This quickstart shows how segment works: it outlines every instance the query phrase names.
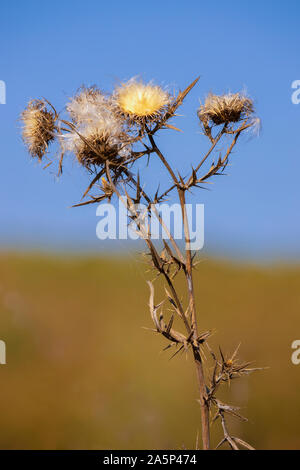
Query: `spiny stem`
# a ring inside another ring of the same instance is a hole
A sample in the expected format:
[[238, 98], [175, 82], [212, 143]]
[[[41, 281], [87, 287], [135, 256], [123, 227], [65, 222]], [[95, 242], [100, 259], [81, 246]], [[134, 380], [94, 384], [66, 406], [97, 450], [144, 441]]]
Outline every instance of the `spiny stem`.
[[174, 172], [169, 164], [157, 146], [152, 135], [151, 134], [148, 128], [146, 126], [146, 128], [148, 135], [149, 140], [152, 146], [153, 150], [158, 156], [168, 171], [173, 180], [175, 185], [177, 186], [179, 183], [179, 182]]
[[178, 189], [184, 227], [186, 250], [186, 271], [185, 271], [191, 311], [193, 338], [194, 339], [193, 346], [193, 354], [196, 367], [199, 389], [201, 413], [202, 434], [203, 450], [208, 450], [210, 446], [209, 408], [209, 405], [207, 399], [205, 380], [203, 366], [199, 346], [197, 339], [199, 335], [197, 323], [196, 309], [193, 283], [192, 264], [192, 259], [190, 247], [190, 242], [189, 225], [186, 210], [185, 190]]
[[205, 380], [201, 355], [197, 339], [199, 335], [197, 324], [195, 299], [194, 294], [192, 270], [192, 259], [190, 247], [190, 241], [189, 228], [185, 203], [185, 190], [182, 189], [171, 167], [157, 146], [152, 135], [148, 134], [148, 136], [154, 151], [158, 156], [170, 174], [177, 188], [181, 207], [183, 222], [186, 247], [185, 273], [186, 277], [191, 313], [193, 338], [194, 340], [192, 349], [195, 363], [198, 382], [201, 413], [202, 437], [203, 449], [207, 451], [210, 447], [209, 411], [209, 405], [207, 399]]

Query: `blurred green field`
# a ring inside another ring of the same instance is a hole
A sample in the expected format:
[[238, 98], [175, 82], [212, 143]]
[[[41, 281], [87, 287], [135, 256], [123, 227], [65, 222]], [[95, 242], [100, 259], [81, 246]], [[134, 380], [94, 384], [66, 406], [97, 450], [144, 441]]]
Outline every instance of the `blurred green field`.
[[[152, 327], [147, 305], [148, 295], [146, 266], [141, 259], [130, 257], [122, 259], [115, 258], [42, 256], [33, 254], [17, 255], [2, 253], [0, 267], [0, 338], [7, 343], [7, 364], [0, 366], [1, 383], [0, 392], [0, 449], [163, 449], [194, 448], [197, 431], [200, 427], [200, 412], [197, 400], [196, 380], [192, 363], [183, 354], [169, 361], [170, 354], [161, 352], [165, 344], [160, 337], [142, 327]], [[235, 432], [259, 449], [300, 448], [300, 367], [291, 363], [291, 342], [300, 338], [300, 267], [290, 266], [259, 267], [205, 260], [199, 264], [195, 278], [200, 330], [213, 329], [212, 345], [220, 345], [229, 354], [241, 340], [240, 358], [254, 360], [257, 366], [270, 366], [267, 370], [232, 383], [231, 388], [225, 390], [222, 398], [241, 406], [250, 423], [234, 424]], [[214, 444], [220, 436], [216, 423], [212, 429]]]

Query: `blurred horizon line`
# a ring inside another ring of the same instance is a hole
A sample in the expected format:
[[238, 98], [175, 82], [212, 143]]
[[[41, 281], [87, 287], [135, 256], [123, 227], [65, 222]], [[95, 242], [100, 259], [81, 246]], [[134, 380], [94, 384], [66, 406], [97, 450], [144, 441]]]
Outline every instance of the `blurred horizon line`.
[[[136, 247], [117, 249], [112, 249], [112, 243], [108, 249], [103, 246], [99, 250], [91, 246], [79, 249], [69, 245], [68, 247], [62, 246], [24, 246], [0, 245], [0, 257], [6, 256], [19, 257], [17, 256], [49, 258], [72, 259], [87, 258], [104, 259], [111, 258], [114, 260], [125, 260], [129, 258], [139, 259], [145, 254], [144, 250]], [[198, 259], [200, 258], [202, 262], [214, 262], [223, 264], [235, 264], [239, 265], [268, 267], [272, 266], [285, 267], [300, 267], [300, 256], [286, 257], [288, 256], [267, 256], [263, 257], [255, 256], [248, 256], [235, 253], [221, 252], [217, 250], [213, 251], [205, 250], [200, 250], [197, 255]]]

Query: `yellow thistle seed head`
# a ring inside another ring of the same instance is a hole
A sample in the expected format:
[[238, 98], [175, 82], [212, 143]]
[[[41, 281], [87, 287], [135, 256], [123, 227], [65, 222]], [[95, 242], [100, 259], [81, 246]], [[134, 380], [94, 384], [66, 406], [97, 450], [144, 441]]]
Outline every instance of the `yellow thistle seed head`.
[[155, 120], [171, 102], [171, 95], [160, 87], [152, 84], [145, 84], [132, 78], [130, 81], [121, 85], [116, 91], [116, 103], [123, 114], [134, 120]]

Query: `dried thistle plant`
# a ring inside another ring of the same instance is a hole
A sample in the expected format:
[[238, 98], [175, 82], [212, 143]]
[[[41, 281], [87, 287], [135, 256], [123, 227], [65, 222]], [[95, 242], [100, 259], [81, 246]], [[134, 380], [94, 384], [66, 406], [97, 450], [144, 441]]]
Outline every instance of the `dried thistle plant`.
[[[229, 433], [226, 419], [227, 415], [246, 420], [239, 412], [238, 407], [223, 403], [218, 397], [220, 386], [260, 369], [249, 367], [250, 363], [240, 363], [237, 358], [238, 348], [231, 357], [226, 358], [220, 347], [218, 353], [213, 352], [208, 343], [211, 331], [199, 331], [194, 290], [193, 271], [196, 265], [195, 254], [190, 247], [190, 229], [186, 209], [186, 193], [192, 189], [200, 187], [213, 177], [222, 174], [228, 163], [232, 151], [243, 132], [257, 126], [257, 121], [254, 117], [253, 101], [241, 93], [221, 95], [209, 94], [204, 103], [197, 111], [204, 135], [211, 141], [206, 153], [188, 176], [183, 177], [162, 154], [155, 140], [156, 133], [164, 129], [179, 130], [169, 122], [199, 79], [194, 80], [184, 91], [173, 97], [160, 87], [151, 83], [146, 84], [133, 79], [119, 87], [109, 96], [95, 87], [83, 88], [66, 104], [67, 118], [62, 118], [48, 102], [41, 100], [32, 101], [21, 115], [24, 125], [23, 137], [31, 155], [40, 159], [44, 157], [51, 141], [56, 140], [61, 149], [58, 173], [62, 173], [63, 159], [67, 152], [74, 154], [79, 163], [92, 175], [92, 179], [82, 198], [91, 198], [76, 205], [96, 203], [116, 197], [125, 203], [130, 215], [130, 222], [134, 221], [139, 234], [145, 240], [152, 269], [165, 285], [165, 298], [156, 304], [153, 281], [149, 281], [150, 293], [149, 307], [155, 333], [162, 335], [167, 341], [166, 349], [175, 348], [174, 356], [181, 351], [190, 351], [196, 368], [201, 418], [203, 450], [211, 449], [210, 428], [213, 421], [220, 421], [224, 437], [217, 447], [227, 443], [234, 450], [241, 448], [253, 449], [251, 445]], [[171, 192], [176, 192], [180, 203], [185, 241], [185, 250], [181, 250], [170, 232], [168, 241], [163, 240], [163, 251], [159, 250], [141, 221], [138, 205], [142, 202], [146, 205], [149, 217], [156, 216], [163, 229], [167, 230], [165, 222], [155, 208], [157, 203], [162, 202]], [[135, 172], [134, 163], [145, 156], [148, 160], [156, 156], [169, 174], [168, 186], [160, 192], [159, 188], [154, 195], [146, 194], [140, 172]], [[182, 300], [182, 292], [178, 291], [177, 276], [181, 273], [186, 281], [186, 302]], [[213, 156], [221, 139], [225, 141], [225, 145], [215, 160]], [[208, 349], [212, 367], [205, 357], [203, 347]], [[171, 311], [163, 311], [165, 303], [171, 307]], [[179, 322], [182, 326], [180, 332], [175, 327]], [[97, 188], [97, 194], [90, 193]]]

